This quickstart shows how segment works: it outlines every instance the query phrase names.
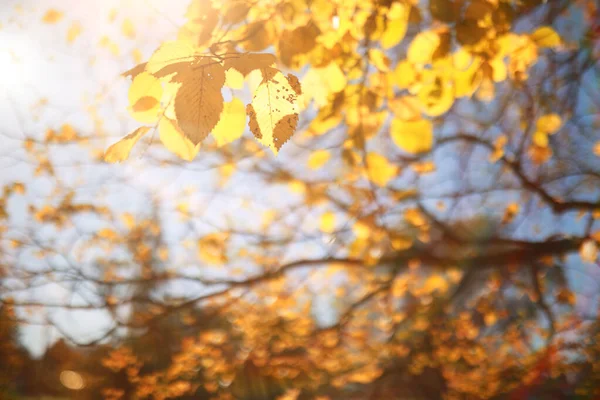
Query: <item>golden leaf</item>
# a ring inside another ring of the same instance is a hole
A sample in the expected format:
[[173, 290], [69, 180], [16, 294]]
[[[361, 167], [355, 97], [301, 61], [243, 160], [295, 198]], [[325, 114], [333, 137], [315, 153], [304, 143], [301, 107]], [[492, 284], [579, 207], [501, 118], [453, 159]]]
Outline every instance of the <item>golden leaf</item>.
[[330, 62], [327, 66], [319, 68], [312, 68], [302, 77], [304, 93], [302, 97], [305, 107], [310, 100], [314, 99], [317, 107], [321, 108], [325, 106], [329, 103], [329, 95], [340, 92], [345, 89], [347, 81], [346, 77], [336, 62]]
[[122, 139], [116, 143], [110, 146], [105, 153], [104, 157], [104, 161], [111, 163], [119, 162], [126, 160], [129, 156], [131, 150], [138, 140], [151, 129], [148, 127], [139, 127], [133, 132], [129, 134]]
[[49, 9], [44, 15], [42, 19], [43, 22], [47, 24], [52, 24], [56, 23], [62, 19], [63, 17], [63, 13], [55, 9]]
[[335, 229], [335, 214], [332, 212], [325, 212], [325, 213], [321, 215], [319, 227], [322, 232], [328, 233], [332, 233]]
[[222, 264], [227, 262], [226, 248], [228, 237], [228, 233], [214, 233], [206, 235], [198, 241], [198, 255], [200, 259], [210, 264]]
[[431, 63], [437, 50], [440, 47], [441, 41], [439, 33], [435, 31], [427, 31], [418, 33], [411, 43], [408, 49], [407, 56], [408, 61], [414, 64], [426, 64]]
[[530, 37], [537, 46], [543, 48], [552, 48], [557, 47], [561, 45], [561, 41], [560, 37], [556, 31], [552, 28], [548, 26], [544, 26], [535, 30], [530, 36]]
[[600, 141], [597, 141], [594, 146], [593, 151], [596, 156], [600, 157]]
[[202, 141], [215, 126], [219, 120], [223, 107], [223, 98], [221, 90], [225, 82], [225, 71], [221, 65], [208, 59], [204, 59], [180, 77], [182, 84], [175, 97], [175, 113], [178, 124], [186, 136], [192, 143], [197, 144]]
[[246, 113], [244, 103], [239, 99], [235, 98], [230, 102], [225, 103], [219, 121], [212, 131], [212, 134], [216, 141], [219, 147], [232, 142], [240, 138], [245, 131], [246, 123]]
[[254, 70], [259, 70], [270, 67], [276, 64], [276, 60], [274, 54], [264, 53], [241, 53], [233, 55], [228, 55], [224, 62], [224, 68], [227, 69], [233, 68], [245, 77]]
[[406, 121], [396, 118], [392, 120], [390, 131], [392, 139], [397, 146], [404, 151], [413, 154], [430, 151], [433, 144], [433, 126], [430, 120], [422, 119]]
[[197, 154], [200, 148], [200, 144], [195, 145], [187, 138], [186, 138], [177, 125], [177, 123], [167, 118], [162, 118], [159, 124], [159, 137], [164, 146], [170, 151], [182, 159], [189, 161], [193, 160]]
[[515, 217], [519, 212], [521, 206], [517, 203], [511, 203], [506, 207], [502, 220], [502, 224], [508, 224], [512, 222]]
[[270, 68], [262, 70], [263, 80], [255, 92], [252, 103], [248, 105], [246, 111], [250, 119], [249, 126], [256, 139], [264, 145], [270, 147], [275, 155], [280, 149], [295, 131], [298, 119], [298, 107], [297, 102], [298, 92], [294, 88], [298, 80], [287, 78], [277, 70]]
[[131, 114], [138, 121], [144, 123], [153, 123], [158, 119], [160, 108], [160, 100], [163, 94], [163, 88], [159, 79], [146, 72], [142, 72], [135, 77], [129, 89], [128, 96]]
[[240, 72], [235, 69], [229, 69], [227, 70], [226, 71], [226, 75], [225, 86], [226, 86], [232, 89], [242, 89], [244, 85], [244, 77]]
[[127, 19], [124, 20], [121, 28], [123, 35], [131, 39], [135, 39], [135, 29], [131, 20], [127, 18]]
[[549, 114], [541, 117], [537, 120], [536, 125], [536, 130], [548, 134], [552, 134], [559, 130], [562, 124], [561, 118], [556, 114]]
[[77, 22], [73, 22], [71, 26], [69, 28], [67, 32], [67, 42], [69, 43], [73, 43], [77, 37], [81, 34], [82, 28], [81, 24]]
[[380, 43], [385, 50], [393, 47], [400, 43], [400, 42], [404, 37], [406, 33], [408, 25], [409, 9], [404, 3], [393, 3], [388, 14], [388, 18], [386, 30], [385, 30], [380, 39]]
[[370, 181], [381, 187], [385, 187], [388, 183], [391, 180], [398, 175], [398, 167], [392, 164], [382, 155], [374, 152], [369, 152], [366, 157], [367, 172]]
[[178, 63], [189, 63], [195, 59], [195, 52], [193, 47], [186, 43], [171, 41], [163, 44], [152, 54], [145, 67], [148, 72], [152, 74], [157, 74], [167, 66]]
[[442, 293], [446, 292], [448, 288], [448, 283], [446, 279], [440, 275], [434, 274], [427, 278], [424, 284], [423, 289], [426, 293], [430, 293], [435, 291], [439, 291]]
[[318, 150], [312, 152], [309, 157], [307, 162], [307, 166], [311, 169], [315, 170], [319, 169], [325, 165], [331, 156], [330, 152], [327, 150]]
[[368, 55], [371, 63], [379, 70], [383, 72], [389, 71], [389, 67], [391, 63], [390, 59], [386, 56], [382, 50], [378, 49], [369, 49]]
[[445, 113], [452, 107], [455, 98], [453, 84], [449, 77], [438, 75], [433, 78], [430, 82], [422, 84], [417, 94], [417, 96], [421, 103], [421, 107], [422, 111], [430, 116], [439, 116]]

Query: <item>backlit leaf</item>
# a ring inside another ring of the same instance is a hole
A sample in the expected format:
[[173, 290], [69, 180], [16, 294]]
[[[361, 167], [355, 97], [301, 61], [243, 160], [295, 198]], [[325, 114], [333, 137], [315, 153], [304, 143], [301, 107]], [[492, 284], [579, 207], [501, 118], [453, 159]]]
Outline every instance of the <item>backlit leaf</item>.
[[390, 131], [392, 139], [397, 146], [404, 151], [410, 153], [415, 154], [429, 151], [433, 144], [433, 126], [431, 121], [425, 119], [409, 120], [409, 121], [396, 118], [392, 121]]
[[365, 161], [367, 166], [367, 173], [370, 181], [381, 187], [385, 187], [398, 173], [398, 167], [390, 163], [387, 158], [380, 154], [373, 152], [368, 153]]
[[314, 170], [319, 169], [324, 166], [331, 157], [331, 153], [327, 150], [319, 150], [311, 152], [311, 153], [308, 159], [307, 164], [308, 167]]
[[163, 93], [163, 88], [159, 79], [146, 72], [142, 72], [135, 77], [129, 89], [128, 96], [131, 114], [138, 121], [144, 123], [152, 123], [156, 121], [159, 115], [160, 109], [160, 103]]
[[334, 213], [329, 211], [321, 215], [319, 226], [320, 230], [323, 232], [328, 233], [332, 233], [335, 229], [335, 215]]
[[42, 22], [46, 23], [47, 24], [54, 24], [61, 20], [63, 17], [63, 13], [55, 9], [49, 9], [44, 15], [42, 18]]
[[67, 32], [67, 42], [69, 43], [73, 43], [77, 37], [81, 34], [82, 30], [82, 25], [78, 22], [73, 22], [71, 26], [69, 28]]
[[385, 30], [380, 39], [380, 43], [385, 50], [393, 47], [400, 43], [400, 42], [404, 37], [406, 33], [408, 25], [409, 9], [404, 3], [393, 3], [388, 14], [388, 18], [386, 30]]
[[553, 48], [561, 45], [561, 40], [559, 35], [551, 27], [547, 26], [543, 26], [535, 30], [530, 36], [533, 41], [538, 47], [545, 48]]
[[192, 143], [197, 144], [208, 135], [218, 122], [223, 108], [223, 98], [221, 90], [225, 82], [225, 71], [221, 65], [213, 61], [206, 59], [181, 76], [180, 80], [182, 84], [175, 97], [175, 112], [178, 124], [186, 136]]
[[274, 154], [278, 153], [283, 144], [292, 136], [296, 128], [298, 119], [297, 90], [293, 89], [297, 85], [297, 80], [286, 77], [280, 72], [274, 69], [263, 69], [263, 80], [255, 92], [252, 103], [248, 105], [246, 110], [250, 119], [249, 126], [256, 139], [264, 145], [270, 147]]
[[235, 98], [230, 102], [224, 103], [223, 111], [220, 116], [220, 120], [212, 131], [213, 138], [214, 136], [219, 147], [232, 142], [240, 138], [245, 131], [246, 123], [246, 113], [245, 106], [240, 99]]
[[187, 138], [184, 135], [177, 125], [177, 123], [167, 118], [161, 118], [159, 125], [159, 137], [164, 146], [170, 151], [182, 159], [188, 161], [190, 161], [194, 159], [200, 148], [200, 144], [195, 145]]
[[123, 161], [127, 159], [133, 147], [141, 137], [147, 133], [151, 129], [148, 127], [143, 127], [138, 128], [133, 132], [129, 134], [116, 143], [110, 146], [106, 151], [103, 159], [107, 162], [112, 163]]

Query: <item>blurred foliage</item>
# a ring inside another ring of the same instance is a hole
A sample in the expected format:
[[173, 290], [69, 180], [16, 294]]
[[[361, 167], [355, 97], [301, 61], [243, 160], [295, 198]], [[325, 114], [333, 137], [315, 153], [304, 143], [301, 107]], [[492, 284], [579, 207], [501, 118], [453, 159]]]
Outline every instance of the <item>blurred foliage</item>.
[[[84, 114], [88, 127], [66, 120], [57, 123], [52, 99], [40, 99], [22, 124], [21, 137], [5, 130], [1, 133], [20, 145], [1, 154], [16, 165], [19, 178], [3, 173], [0, 203], [0, 363], [0, 389], [25, 395], [94, 399], [196, 399], [245, 400], [597, 398], [600, 394], [599, 254], [600, 220], [600, 46], [597, 3], [588, 1], [543, 0], [269, 0], [193, 0], [174, 36], [144, 55], [137, 47], [126, 53], [130, 68], [120, 76], [128, 117], [110, 101], [67, 112]], [[99, 37], [97, 50], [121, 60], [122, 44], [143, 38], [144, 27], [116, 8], [108, 17], [120, 34]], [[42, 326], [61, 336], [36, 360], [23, 352], [15, 336], [17, 327]], [[48, 9], [38, 17], [49, 32], [62, 26], [69, 47], [83, 41], [87, 24], [71, 20], [66, 10]], [[116, 134], [123, 138], [107, 146]]]

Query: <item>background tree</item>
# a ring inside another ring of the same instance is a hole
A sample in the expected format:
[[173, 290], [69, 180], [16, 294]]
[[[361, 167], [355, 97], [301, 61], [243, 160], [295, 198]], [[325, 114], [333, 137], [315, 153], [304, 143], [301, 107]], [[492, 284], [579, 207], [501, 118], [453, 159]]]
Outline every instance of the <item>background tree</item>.
[[583, 1], [413, 0], [360, 2], [285, 0], [281, 1], [195, 0], [185, 9], [165, 10], [159, 2], [91, 13], [108, 17], [91, 33], [61, 9], [15, 8], [6, 22], [9, 35], [17, 33], [22, 19], [39, 18], [44, 34], [65, 33], [68, 54], [77, 54], [93, 39], [99, 43], [93, 62], [81, 61], [88, 77], [97, 65], [127, 71], [116, 81], [99, 76], [90, 90], [97, 97], [64, 107], [57, 97], [8, 102], [15, 108], [4, 128], [2, 219], [2, 302], [16, 309], [15, 322], [49, 326], [74, 344], [93, 347], [102, 344], [114, 348], [100, 364], [118, 376], [96, 393], [109, 398], [180, 398], [184, 396], [226, 399], [436, 399], [594, 396], [597, 365], [598, 262], [600, 173], [597, 3]]

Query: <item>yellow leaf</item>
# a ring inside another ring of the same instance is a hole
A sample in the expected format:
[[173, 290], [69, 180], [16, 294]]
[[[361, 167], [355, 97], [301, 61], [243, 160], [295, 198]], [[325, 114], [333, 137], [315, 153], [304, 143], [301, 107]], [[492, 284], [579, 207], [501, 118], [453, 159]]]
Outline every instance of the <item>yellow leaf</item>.
[[321, 216], [320, 223], [320, 230], [323, 232], [328, 233], [332, 233], [335, 229], [335, 214], [332, 212], [326, 212]]
[[561, 126], [562, 122], [560, 117], [556, 114], [548, 114], [541, 117], [537, 120], [536, 126], [536, 130], [547, 134], [552, 134], [559, 130]]
[[430, 120], [422, 119], [406, 121], [396, 118], [392, 120], [391, 127], [391, 135], [392, 139], [397, 146], [404, 151], [413, 154], [430, 151], [433, 144], [433, 126]]
[[530, 36], [533, 41], [538, 47], [547, 48], [553, 48], [561, 45], [561, 41], [560, 37], [556, 31], [552, 28], [548, 26], [544, 26], [535, 30]]
[[232, 142], [240, 138], [245, 131], [246, 123], [246, 116], [245, 107], [242, 101], [237, 98], [235, 98], [230, 102], [225, 103], [218, 123], [212, 131], [212, 134], [216, 141], [219, 147]]
[[593, 263], [597, 260], [598, 256], [598, 244], [592, 239], [588, 239], [583, 242], [581, 246], [579, 251], [581, 259], [585, 262]]
[[417, 78], [417, 72], [414, 65], [406, 61], [400, 61], [397, 65], [392, 74], [392, 83], [396, 85], [401, 89], [407, 89], [412, 86], [415, 82]]
[[55, 9], [49, 9], [44, 15], [42, 19], [43, 22], [48, 24], [52, 24], [56, 23], [62, 19], [63, 17], [63, 13]]
[[421, 103], [421, 107], [423, 112], [430, 116], [440, 116], [450, 109], [454, 102], [454, 89], [451, 80], [443, 76], [437, 76], [430, 82], [422, 85], [418, 91], [417, 96]]
[[123, 35], [131, 39], [135, 39], [135, 29], [131, 20], [127, 18], [127, 19], [124, 20], [121, 28]]
[[307, 73], [302, 78], [302, 83], [303, 93], [302, 98], [303, 106], [306, 107], [310, 101], [314, 99], [316, 106], [321, 108], [329, 104], [329, 94], [341, 92], [346, 86], [347, 81], [346, 77], [336, 62], [331, 62], [326, 67], [309, 69]]
[[139, 49], [135, 49], [131, 52], [134, 62], [137, 64], [141, 63], [143, 57], [141, 52]]
[[176, 122], [166, 118], [162, 118], [159, 124], [159, 137], [164, 146], [170, 151], [182, 159], [189, 161], [193, 160], [200, 148], [200, 144], [194, 145], [189, 139], [185, 137], [176, 124]]
[[104, 161], [112, 163], [123, 161], [128, 158], [132, 148], [140, 138], [151, 129], [148, 127], [139, 127], [133, 132], [129, 134], [122, 139], [116, 143], [110, 146], [105, 153], [104, 157]]
[[206, 59], [195, 65], [180, 78], [182, 84], [175, 97], [175, 113], [178, 124], [186, 136], [195, 144], [201, 142], [216, 125], [223, 110], [223, 98], [221, 90], [225, 82], [225, 71], [221, 65], [212, 60]]
[[330, 158], [331, 154], [328, 150], [318, 150], [312, 152], [309, 157], [307, 162], [307, 166], [311, 169], [315, 170], [319, 169], [325, 165]]
[[244, 84], [244, 76], [237, 70], [232, 68], [227, 70], [226, 71], [226, 75], [225, 86], [226, 86], [232, 89], [242, 89]]
[[368, 54], [370, 62], [379, 70], [383, 72], [389, 71], [390, 59], [384, 54], [382, 50], [378, 49], [373, 49], [373, 48], [369, 50]]
[[494, 150], [490, 156], [490, 162], [494, 163], [503, 157], [505, 152], [504, 148], [508, 141], [508, 139], [506, 135], [500, 135], [496, 140], [494, 144]]
[[431, 63], [432, 60], [436, 51], [440, 45], [440, 35], [434, 31], [427, 31], [417, 34], [411, 43], [408, 49], [407, 56], [408, 61], [414, 64], [426, 64]]
[[532, 140], [535, 145], [542, 147], [547, 147], [549, 143], [548, 135], [545, 132], [537, 131], [533, 134], [533, 136]]
[[381, 187], [385, 187], [391, 179], [397, 176], [398, 172], [398, 167], [392, 164], [383, 156], [377, 153], [371, 152], [366, 155], [367, 172], [370, 181]]
[[212, 233], [205, 236], [198, 241], [198, 255], [201, 260], [210, 264], [222, 264], [227, 262], [226, 248], [228, 237], [228, 233]]
[[144, 123], [152, 123], [156, 121], [159, 115], [160, 107], [160, 100], [163, 94], [163, 88], [159, 79], [146, 72], [142, 72], [134, 78], [132, 83], [129, 89], [128, 96], [131, 114], [138, 121]]
[[400, 43], [400, 42], [404, 37], [406, 33], [408, 25], [409, 8], [404, 3], [393, 3], [388, 14], [388, 18], [386, 30], [385, 30], [380, 39], [380, 43], [385, 50], [393, 47]]
[[250, 119], [249, 126], [256, 139], [264, 145], [270, 147], [274, 154], [278, 153], [283, 144], [290, 138], [295, 131], [298, 119], [298, 112], [297, 97], [299, 93], [295, 89], [297, 80], [291, 79], [291, 75], [287, 77], [277, 70], [271, 68], [263, 70], [263, 80], [255, 92], [252, 103], [248, 105], [246, 110]]
[[408, 236], [398, 235], [394, 235], [391, 239], [391, 244], [394, 250], [399, 251], [405, 250], [413, 246], [413, 239]]
[[506, 208], [502, 219], [502, 223], [504, 224], [508, 224], [512, 222], [515, 217], [519, 212], [521, 206], [517, 203], [510, 203]]
[[67, 42], [69, 43], [73, 43], [77, 37], [81, 34], [82, 29], [81, 24], [77, 22], [73, 22], [71, 26], [69, 28], [67, 32]]
[[596, 156], [600, 157], [600, 141], [597, 141], [594, 146], [593, 151]]
[[162, 44], [152, 55], [146, 65], [146, 70], [152, 74], [156, 74], [164, 68], [172, 64], [190, 62], [194, 60], [195, 53], [193, 47], [186, 43], [172, 41]]
[[439, 275], [432, 275], [424, 282], [423, 290], [427, 293], [431, 293], [437, 290], [442, 293], [446, 292], [448, 288], [448, 284], [445, 278]]

